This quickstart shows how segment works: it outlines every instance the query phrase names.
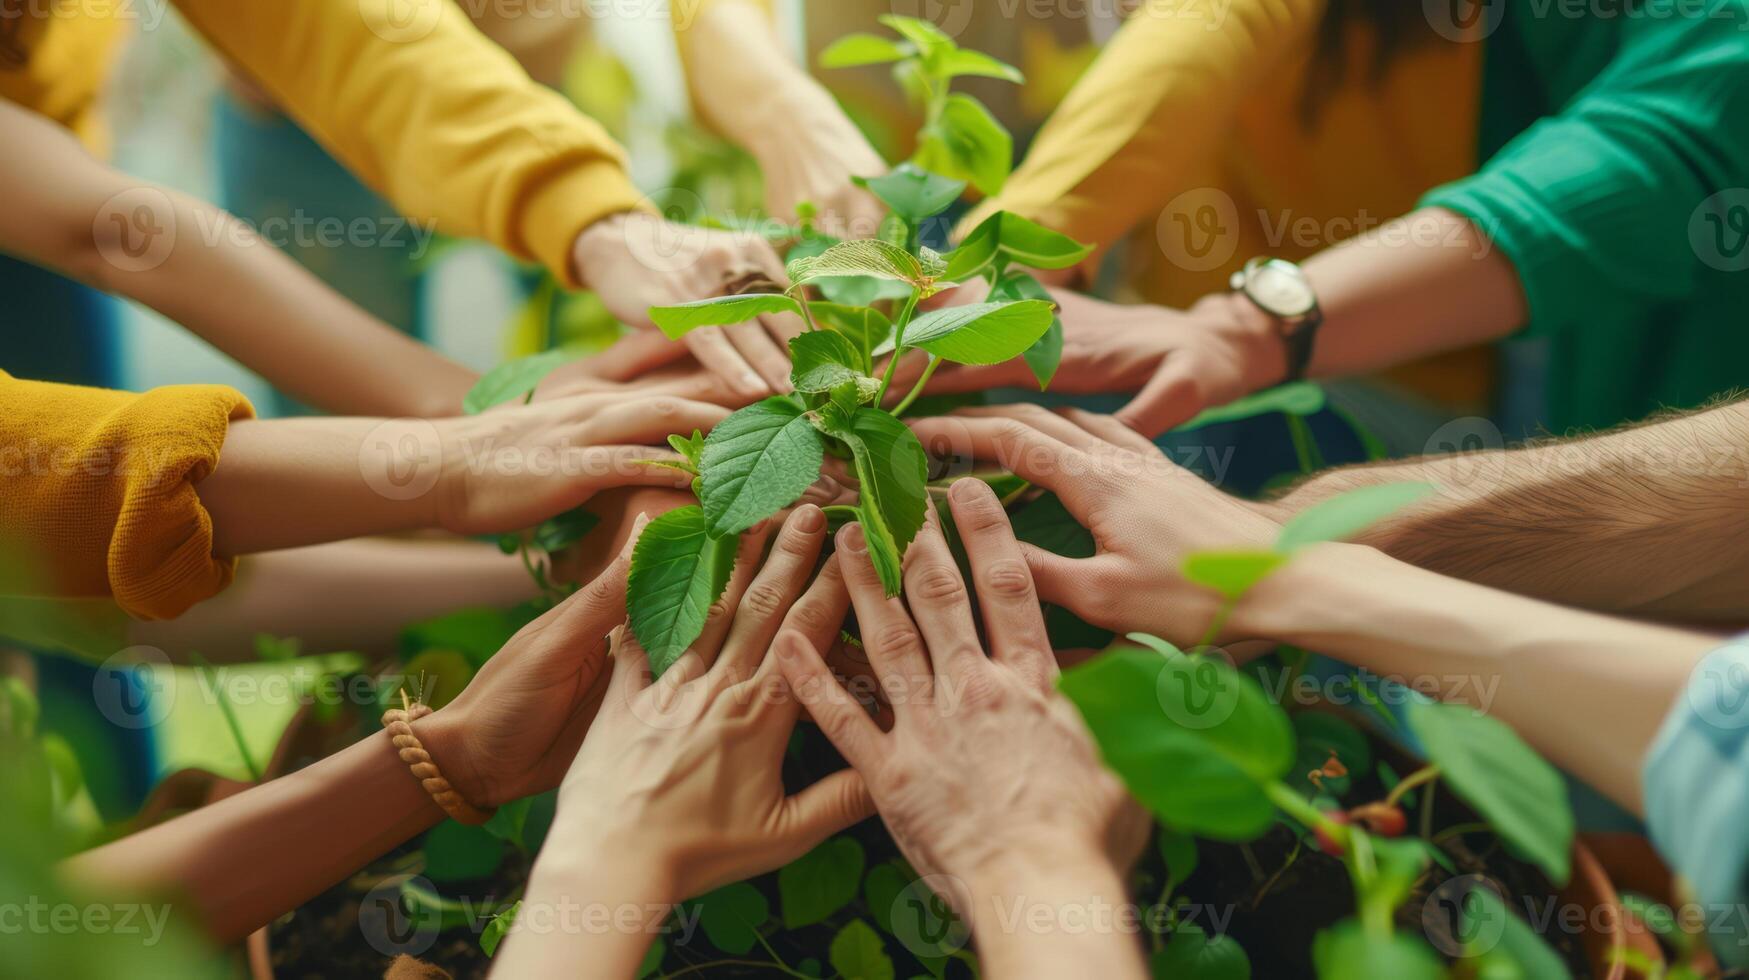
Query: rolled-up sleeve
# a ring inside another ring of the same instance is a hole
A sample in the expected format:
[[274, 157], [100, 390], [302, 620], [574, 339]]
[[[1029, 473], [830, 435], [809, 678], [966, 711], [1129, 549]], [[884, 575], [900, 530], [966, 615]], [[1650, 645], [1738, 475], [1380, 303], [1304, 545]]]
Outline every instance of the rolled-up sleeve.
[[1735, 915], [1708, 915], [1709, 935], [1721, 961], [1738, 968], [1749, 968], [1749, 926], [1744, 923], [1740, 910], [1749, 907], [1749, 639], [1746, 635], [1710, 654], [1696, 669], [1658, 734], [1644, 764], [1643, 783], [1648, 829], [1654, 844], [1675, 873], [1685, 880], [1694, 899], [1710, 910], [1737, 910]]
[[235, 561], [213, 556], [213, 524], [193, 487], [216, 467], [230, 421], [252, 417], [254, 411], [240, 392], [221, 386], [171, 386], [140, 394], [14, 379], [0, 371], [0, 470], [5, 477], [0, 499], [0, 595], [47, 598], [112, 598], [125, 612], [139, 619], [169, 619], [227, 587], [234, 575]]

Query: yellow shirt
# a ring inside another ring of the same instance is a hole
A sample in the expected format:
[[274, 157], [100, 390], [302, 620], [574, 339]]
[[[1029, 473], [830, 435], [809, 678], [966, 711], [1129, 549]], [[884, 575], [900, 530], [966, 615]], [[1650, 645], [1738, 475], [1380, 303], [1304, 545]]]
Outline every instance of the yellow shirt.
[[231, 420], [253, 417], [253, 409], [241, 394], [223, 386], [170, 386], [141, 394], [16, 379], [0, 370], [0, 474], [7, 492], [0, 494], [0, 597], [111, 598], [126, 612], [139, 619], [169, 619], [227, 587], [234, 574], [234, 560], [214, 558], [212, 524], [193, 487], [215, 468]]
[[[573, 287], [570, 250], [578, 231], [601, 217], [646, 206], [625, 172], [623, 152], [602, 129], [552, 91], [532, 81], [507, 53], [480, 34], [460, 8], [443, 0], [176, 0], [176, 8], [205, 38], [353, 171], [411, 218], [435, 221], [445, 233], [485, 238], [519, 257], [537, 259]], [[64, 123], [90, 140], [101, 129], [96, 109], [126, 12], [142, 8], [129, 0], [93, 0], [82, 5], [34, 4], [21, 14], [0, 19], [0, 95]]]

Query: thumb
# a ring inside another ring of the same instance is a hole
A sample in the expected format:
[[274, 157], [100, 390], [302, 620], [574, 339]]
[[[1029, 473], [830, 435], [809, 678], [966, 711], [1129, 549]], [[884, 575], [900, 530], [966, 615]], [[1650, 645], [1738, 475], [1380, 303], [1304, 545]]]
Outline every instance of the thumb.
[[778, 837], [787, 853], [785, 863], [804, 854], [829, 837], [873, 815], [877, 810], [862, 774], [853, 769], [847, 768], [833, 773], [785, 800], [780, 818]]
[[1079, 614], [1078, 607], [1085, 605], [1087, 590], [1086, 559], [1070, 559], [1022, 541], [1020, 548], [1031, 573], [1036, 591], [1041, 602], [1059, 605]]
[[1114, 415], [1132, 429], [1151, 439], [1189, 420], [1202, 410], [1201, 397], [1191, 376], [1168, 361], [1147, 383], [1134, 399]]
[[688, 356], [690, 352], [686, 345], [670, 340], [657, 329], [639, 329], [615, 343], [606, 350], [588, 359], [586, 368], [597, 377], [620, 382], [633, 381], [650, 371]]

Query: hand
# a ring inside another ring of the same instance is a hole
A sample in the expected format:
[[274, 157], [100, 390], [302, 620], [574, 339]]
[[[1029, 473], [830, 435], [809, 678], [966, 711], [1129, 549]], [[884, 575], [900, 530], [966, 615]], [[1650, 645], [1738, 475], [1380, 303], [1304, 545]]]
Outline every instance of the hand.
[[[1150, 826], [1114, 776], [1101, 766], [1096, 748], [1077, 711], [1053, 688], [1057, 672], [1031, 577], [1002, 507], [986, 484], [970, 479], [956, 482], [948, 498], [967, 550], [990, 646], [989, 656], [980, 648], [965, 585], [936, 524], [927, 524], [907, 551], [904, 574], [905, 602], [887, 598], [870, 561], [860, 524], [840, 530], [837, 553], [871, 664], [891, 698], [896, 718], [891, 733], [883, 733], [832, 675], [822, 658], [820, 639], [785, 630], [774, 647], [788, 684], [846, 759], [861, 773], [894, 839], [919, 873], [952, 875], [979, 892], [1020, 863], [1089, 861], [1112, 877], [1135, 862]], [[948, 895], [965, 917], [967, 897]]]
[[[614, 317], [635, 327], [655, 329], [646, 312], [653, 306], [673, 305], [720, 295], [761, 279], [783, 289], [788, 283], [783, 264], [771, 246], [755, 235], [675, 224], [655, 215], [638, 212], [612, 216], [587, 227], [579, 236], [572, 252], [581, 282], [597, 293]], [[652, 369], [684, 356], [688, 351], [741, 397], [755, 399], [791, 390], [787, 341], [804, 330], [799, 316], [774, 313], [754, 322], [692, 331], [680, 343], [656, 347], [640, 370]]]
[[698, 641], [652, 684], [645, 653], [626, 630], [615, 647], [613, 675], [600, 716], [565, 778], [559, 797], [559, 819], [547, 849], [594, 870], [622, 866], [659, 879], [667, 900], [678, 901], [786, 864], [835, 833], [873, 813], [861, 777], [847, 768], [792, 796], [785, 794], [781, 764], [799, 713], [767, 651], [780, 623], [822, 645], [836, 636], [846, 612], [841, 590], [815, 590], [792, 608], [815, 566], [827, 524], [822, 510], [809, 505], [796, 509], [782, 529], [763, 568], [753, 575], [767, 535], [751, 534], [744, 539], [735, 575]]
[[1280, 527], [1253, 506], [1229, 496], [1166, 458], [1153, 444], [1112, 417], [1071, 408], [1057, 414], [1035, 406], [1003, 406], [914, 421], [911, 426], [934, 453], [994, 462], [1037, 485], [1056, 492], [1071, 515], [1094, 536], [1098, 553], [1089, 559], [1069, 559], [1026, 544], [1021, 547], [1042, 599], [1067, 608], [1086, 621], [1118, 632], [1143, 631], [1185, 646], [1197, 643], [1221, 604], [1215, 593], [1185, 583], [1179, 569], [1186, 554], [1207, 549], [1269, 548]]
[[537, 402], [583, 394], [617, 394], [624, 397], [665, 395], [738, 409], [757, 400], [730, 387], [720, 376], [705, 369], [697, 360], [658, 331], [644, 330], [629, 334], [601, 352], [557, 367], [540, 381], [531, 400]]
[[648, 518], [639, 517], [629, 540], [600, 576], [514, 635], [478, 672], [458, 697], [419, 723], [418, 734], [447, 779], [466, 801], [480, 807], [492, 807], [557, 787], [600, 706], [606, 686], [600, 682], [608, 653], [607, 634], [624, 622], [626, 583], [633, 544]]
[[662, 445], [668, 435], [709, 429], [729, 413], [723, 407], [669, 397], [626, 398], [622, 395], [596, 393], [435, 422], [442, 442], [442, 464], [436, 496], [436, 525], [463, 535], [511, 532], [524, 529], [584, 503], [599, 490], [630, 486], [688, 487], [691, 477], [678, 469], [650, 464], [652, 460], [674, 461], [678, 456]]
[[822, 233], [847, 240], [876, 237], [887, 212], [885, 206], [872, 194], [852, 183], [851, 177], [876, 177], [890, 169], [838, 107], [832, 103], [826, 111], [811, 113], [806, 121], [788, 120], [774, 131], [781, 138], [750, 147], [758, 160], [765, 180], [767, 213], [786, 222], [793, 219], [804, 202], [815, 208], [814, 224]]
[[[1131, 306], [1108, 303], [1063, 289], [1052, 289], [1064, 327], [1064, 352], [1051, 391], [1075, 394], [1138, 391], [1137, 397], [1116, 414], [1118, 419], [1150, 438], [1192, 419], [1198, 412], [1279, 382], [1286, 373], [1284, 350], [1269, 321], [1246, 301], [1224, 294], [1209, 296], [1184, 312], [1155, 306]], [[1018, 359], [990, 367], [949, 366], [937, 372], [929, 386], [930, 393], [948, 393], [1037, 384], [1025, 364]]]

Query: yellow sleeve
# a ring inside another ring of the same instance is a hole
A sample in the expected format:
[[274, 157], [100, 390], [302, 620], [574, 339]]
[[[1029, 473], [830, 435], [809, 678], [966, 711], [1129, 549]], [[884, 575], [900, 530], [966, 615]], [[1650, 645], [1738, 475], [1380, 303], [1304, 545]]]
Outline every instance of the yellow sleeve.
[[252, 407], [240, 393], [223, 386], [171, 386], [140, 394], [15, 379], [0, 371], [0, 506], [0, 596], [83, 598], [112, 596], [121, 608], [138, 619], [170, 619], [225, 588], [234, 576], [234, 560], [214, 558], [212, 524], [193, 487], [215, 468], [231, 420], [253, 417]]
[[1255, 80], [1268, 77], [1288, 58], [1311, 50], [1327, 0], [1231, 0], [1230, 4], [1185, 4], [1180, 0], [1149, 0], [1134, 12], [1041, 130], [1023, 162], [1000, 193], [980, 206], [962, 226], [962, 233], [998, 209], [1016, 212], [1085, 242], [1108, 247], [1186, 188], [1182, 182], [1206, 168], [1235, 126], [1238, 107]]
[[570, 248], [580, 230], [603, 216], [648, 207], [626, 174], [623, 151], [604, 130], [554, 92], [532, 81], [510, 55], [481, 34], [450, 0], [178, 0], [176, 7], [211, 43], [262, 87], [323, 145], [410, 218], [435, 221], [448, 234], [483, 237], [519, 257], [536, 259], [574, 288]]

